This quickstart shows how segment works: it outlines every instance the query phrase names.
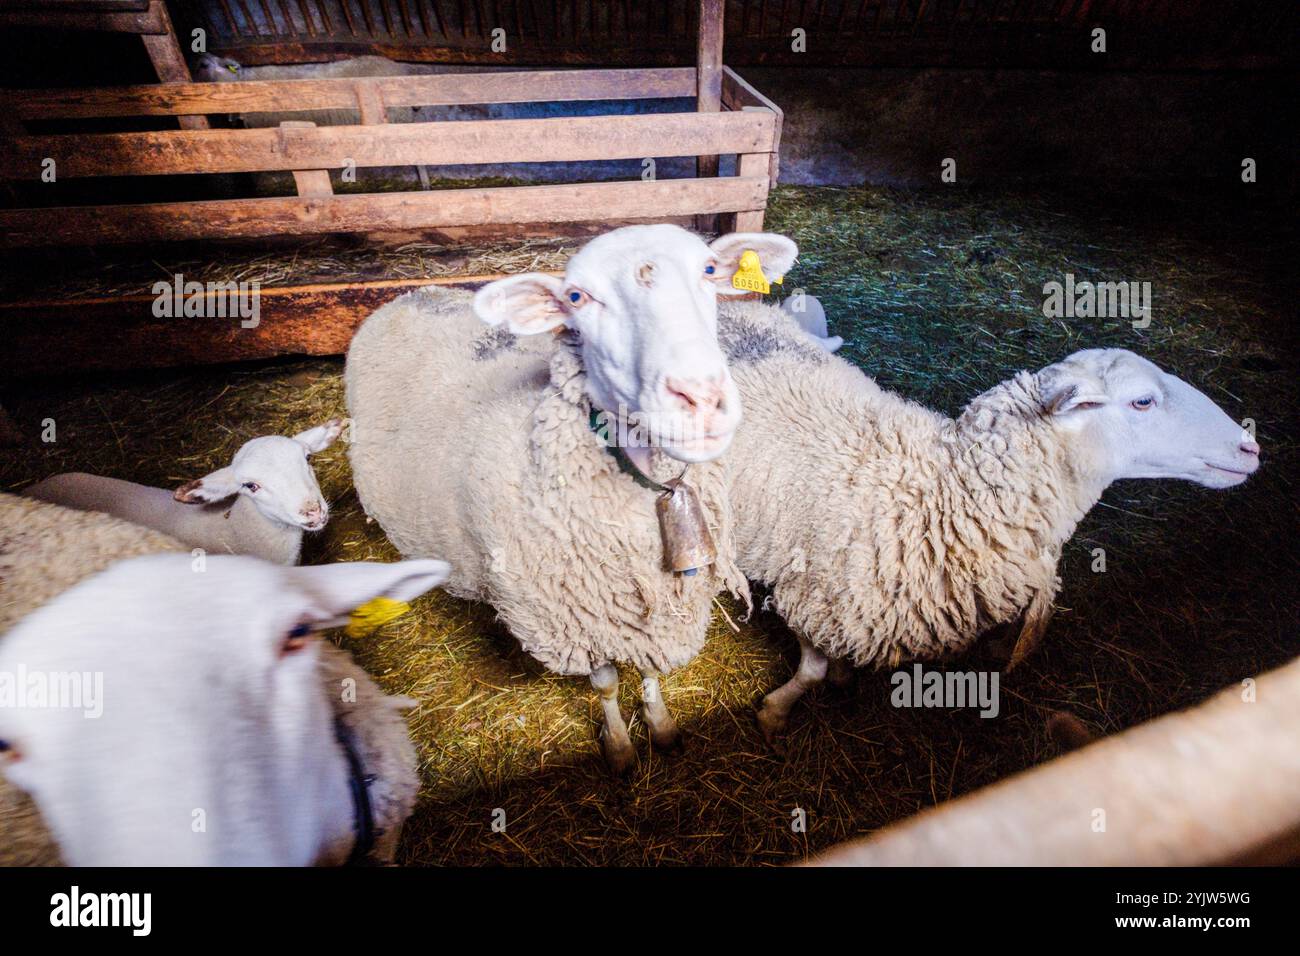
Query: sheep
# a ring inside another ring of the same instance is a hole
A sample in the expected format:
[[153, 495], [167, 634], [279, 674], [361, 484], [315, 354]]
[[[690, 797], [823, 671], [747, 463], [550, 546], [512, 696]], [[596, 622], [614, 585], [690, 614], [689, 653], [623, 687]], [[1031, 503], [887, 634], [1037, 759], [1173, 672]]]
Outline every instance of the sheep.
[[[730, 509], [723, 455], [741, 417], [739, 400], [716, 341], [716, 294], [729, 294], [742, 252], [753, 249], [772, 272], [786, 272], [798, 251], [792, 241], [770, 234], [728, 234], [708, 244], [676, 225], [627, 226], [595, 238], [568, 262], [563, 280], [538, 273], [514, 276], [485, 285], [474, 295], [431, 287], [406, 294], [378, 310], [362, 324], [351, 345], [344, 373], [352, 426], [350, 456], [358, 499], [406, 557], [440, 553], [455, 567], [447, 589], [456, 596], [490, 602], [527, 652], [553, 673], [588, 677], [603, 703], [603, 754], [615, 774], [628, 770], [636, 756], [617, 702], [618, 664], [635, 665], [643, 675], [643, 713], [655, 748], [673, 749], [679, 733], [660, 696], [658, 677], [693, 660], [704, 641], [715, 594], [725, 588], [748, 601], [748, 589], [732, 558]], [[677, 478], [686, 466], [716, 541], [717, 560], [693, 577], [666, 572], [656, 516], [657, 492], [641, 485]], [[611, 453], [593, 432], [593, 421], [602, 417], [624, 447]]]
[[975, 398], [955, 421], [883, 390], [850, 363], [827, 353], [777, 308], [750, 302], [728, 307], [720, 317], [719, 337], [749, 413], [732, 449], [732, 502], [736, 517], [737, 562], [750, 579], [772, 588], [771, 602], [800, 640], [801, 660], [794, 678], [766, 696], [759, 712], [760, 725], [774, 746], [795, 700], [827, 676], [829, 660], [842, 681], [848, 665], [881, 667], [957, 653], [994, 625], [1022, 621], [1010, 666], [1021, 662], [1044, 633], [1059, 584], [1056, 571], [1061, 549], [1110, 483], [1121, 478], [1182, 478], [1216, 489], [1241, 484], [1259, 465], [1259, 445], [1203, 393], [1131, 352], [1119, 349], [1085, 349], [1035, 373], [1022, 372]]
[[[390, 862], [417, 793], [416, 756], [400, 711], [410, 701], [385, 696], [343, 650], [308, 638], [308, 632], [333, 625], [357, 605], [380, 595], [407, 601], [447, 578], [444, 562], [350, 563], [288, 569], [245, 556], [211, 556], [197, 564], [178, 541], [110, 516], [0, 493], [0, 865], [294, 865]], [[38, 703], [37, 688], [61, 693]]]
[[320, 531], [328, 521], [328, 508], [306, 456], [324, 451], [337, 439], [345, 424], [339, 418], [292, 436], [261, 436], [248, 441], [236, 453], [230, 465], [179, 486], [174, 492], [108, 477], [79, 473], [60, 474], [24, 489], [23, 495], [81, 510], [100, 511], [168, 534], [184, 543], [213, 553], [246, 554], [284, 565], [298, 564], [304, 531]]
[[781, 310], [793, 319], [807, 333], [829, 352], [836, 352], [845, 343], [842, 337], [829, 335], [824, 309], [819, 299], [801, 292], [784, 299], [780, 305]]

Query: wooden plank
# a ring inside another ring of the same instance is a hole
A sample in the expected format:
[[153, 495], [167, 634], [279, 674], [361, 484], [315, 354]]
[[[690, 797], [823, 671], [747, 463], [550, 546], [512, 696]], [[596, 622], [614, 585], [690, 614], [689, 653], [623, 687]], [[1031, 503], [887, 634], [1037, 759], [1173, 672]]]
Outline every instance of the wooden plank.
[[[725, 4], [722, 0], [700, 0], [698, 8], [697, 59], [697, 113], [712, 114], [721, 111], [722, 79]], [[697, 177], [718, 176], [719, 158], [715, 153], [697, 156]], [[716, 231], [716, 222], [712, 217], [702, 216], [697, 220], [698, 228], [707, 234]]]
[[[763, 178], [769, 175], [771, 154], [761, 153], [741, 154], [737, 159], [737, 176], [741, 178]], [[763, 206], [754, 209], [737, 212], [734, 218], [734, 232], [762, 232], [765, 210]]]
[[354, 91], [361, 118], [361, 122], [365, 125], [383, 124], [387, 122], [386, 103], [381, 90], [376, 84], [357, 82], [354, 85]]
[[78, 12], [72, 11], [36, 12], [18, 9], [0, 11], [0, 25], [45, 28], [59, 30], [75, 30], [148, 34], [161, 34], [166, 32], [166, 27], [159, 19], [153, 7], [142, 12], [100, 12], [94, 11]]
[[[161, 83], [189, 83], [192, 77], [176, 36], [172, 22], [163, 0], [153, 0], [149, 9], [165, 27], [165, 33], [152, 35], [147, 34], [142, 37], [143, 43]], [[177, 120], [182, 129], [209, 129], [208, 119], [200, 115], [180, 115]]]
[[[319, 198], [328, 197], [334, 194], [328, 170], [321, 169], [311, 170], [294, 170], [292, 174], [294, 179], [297, 193], [300, 197], [309, 198]], [[279, 125], [292, 128], [315, 127], [315, 123], [303, 121], [284, 121]]]
[[44, 158], [54, 157], [61, 178], [124, 175], [242, 172], [343, 167], [350, 158], [358, 167], [601, 160], [773, 151], [775, 131], [774, 115], [765, 110], [700, 115], [686, 113], [348, 126], [301, 129], [197, 130], [18, 137], [0, 147], [0, 178], [23, 180], [35, 176]]
[[695, 68], [671, 68], [667, 69], [526, 71], [420, 76], [193, 83], [51, 90], [3, 90], [0, 94], [5, 109], [25, 119], [263, 112], [356, 108], [359, 88], [374, 88], [388, 107], [406, 107], [492, 103], [674, 98], [695, 96]]
[[771, 185], [775, 188], [779, 175], [779, 150], [784, 114], [780, 107], [737, 74], [731, 68], [723, 66], [722, 102], [729, 109], [735, 110], [754, 109], [766, 109], [772, 111], [775, 116], [775, 145], [770, 155], [770, 166], [769, 173]]
[[336, 355], [345, 352], [356, 328], [380, 306], [406, 292], [425, 286], [476, 288], [499, 274], [261, 288], [259, 292], [259, 322], [255, 328], [242, 328], [238, 318], [153, 317], [154, 294], [147, 294], [0, 304], [0, 325], [7, 345], [0, 357], [0, 376], [4, 381], [112, 370], [208, 364], [261, 359], [284, 355]]
[[[1163, 867], [1284, 864], [1300, 856], [1300, 780], [1294, 743], [1300, 731], [1300, 660], [1255, 677], [1255, 696], [1244, 705], [1242, 685], [1234, 685], [1195, 707], [1147, 722], [938, 806], [858, 840], [832, 848], [810, 862], [822, 866], [1128, 866]], [[1104, 806], [1107, 829], [1101, 835], [1088, 824]]]
[[0, 210], [0, 247], [85, 244], [206, 238], [237, 238], [284, 234], [307, 234], [431, 229], [440, 227], [540, 222], [579, 222], [611, 218], [656, 219], [680, 215], [749, 211], [764, 208], [769, 190], [766, 172], [752, 177], [618, 182], [441, 190], [421, 192], [334, 195], [327, 198], [286, 197], [159, 204]]

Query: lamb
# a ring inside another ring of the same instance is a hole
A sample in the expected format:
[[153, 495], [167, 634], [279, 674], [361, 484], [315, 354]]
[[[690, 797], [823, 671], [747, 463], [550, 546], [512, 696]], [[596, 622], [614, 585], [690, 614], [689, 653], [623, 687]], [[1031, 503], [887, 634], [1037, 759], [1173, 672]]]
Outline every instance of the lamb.
[[24, 489], [23, 495], [81, 510], [100, 511], [164, 533], [184, 543], [214, 554], [246, 554], [287, 566], [299, 563], [304, 530], [319, 531], [328, 522], [328, 508], [307, 457], [325, 450], [337, 439], [345, 424], [339, 418], [291, 436], [261, 436], [248, 441], [236, 453], [230, 465], [182, 485], [173, 492], [113, 478], [80, 473], [63, 473]]
[[[395, 299], [366, 320], [351, 343], [344, 377], [353, 427], [350, 454], [358, 499], [405, 556], [444, 555], [455, 568], [447, 589], [456, 596], [490, 602], [526, 651], [554, 673], [589, 677], [603, 704], [603, 754], [614, 772], [626, 771], [636, 757], [617, 701], [618, 663], [636, 666], [643, 676], [643, 712], [655, 748], [675, 748], [679, 733], [659, 694], [658, 675], [689, 663], [704, 643], [715, 594], [725, 588], [748, 600], [746, 583], [735, 564], [724, 454], [741, 417], [739, 400], [716, 340], [716, 295], [728, 294], [743, 251], [755, 250], [769, 270], [785, 272], [798, 252], [792, 241], [771, 234], [730, 234], [707, 244], [676, 225], [621, 228], [592, 240], [568, 262], [563, 280], [533, 273], [486, 284], [475, 296], [428, 287]], [[667, 571], [655, 513], [660, 484], [683, 473], [697, 491], [717, 547], [717, 560], [692, 577]], [[600, 418], [622, 448], [608, 449], [593, 431]]]
[[854, 366], [824, 350], [777, 308], [749, 303], [730, 306], [720, 318], [719, 336], [750, 415], [734, 441], [731, 494], [736, 520], [737, 563], [750, 579], [772, 587], [772, 602], [800, 640], [801, 660], [795, 677], [763, 699], [759, 722], [774, 745], [796, 700], [827, 675], [829, 659], [842, 679], [847, 665], [881, 667], [957, 653], [994, 625], [1022, 622], [1010, 666], [1023, 660], [1045, 631], [1059, 584], [1056, 570], [1062, 547], [1108, 485], [1119, 478], [1181, 478], [1215, 489], [1241, 484], [1259, 465], [1259, 445], [1203, 393], [1133, 353], [1122, 349], [1085, 349], [1035, 373], [1022, 372], [975, 398], [955, 421], [883, 390]]
[[109, 516], [0, 493], [0, 865], [300, 865], [390, 861], [417, 794], [416, 758], [400, 709], [410, 702], [386, 696], [340, 649], [309, 638], [309, 632], [336, 624], [355, 606], [380, 595], [407, 601], [447, 578], [448, 566], [435, 560], [282, 568], [245, 556], [212, 556], [197, 564], [178, 541]]

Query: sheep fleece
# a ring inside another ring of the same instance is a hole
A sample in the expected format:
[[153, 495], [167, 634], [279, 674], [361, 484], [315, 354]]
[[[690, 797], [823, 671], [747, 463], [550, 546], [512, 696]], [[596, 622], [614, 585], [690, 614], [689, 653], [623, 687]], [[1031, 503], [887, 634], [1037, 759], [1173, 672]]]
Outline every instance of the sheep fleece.
[[[190, 550], [172, 538], [101, 513], [78, 511], [28, 498], [0, 493], [0, 638], [29, 613], [118, 560], [162, 552]], [[382, 830], [370, 858], [376, 862], [392, 862], [402, 824], [412, 811], [418, 791], [415, 754], [404, 719], [392, 703], [347, 653], [327, 643], [322, 646], [321, 679], [334, 708], [351, 732], [367, 771], [376, 777], [369, 790], [376, 827]], [[45, 866], [61, 864], [59, 852], [32, 801], [0, 775], [0, 866]], [[341, 680], [355, 680], [356, 703], [341, 703]], [[349, 847], [330, 848], [322, 862], [342, 863], [347, 858]]]
[[1024, 618], [1026, 627], [1044, 627], [1059, 583], [1055, 570], [1062, 546], [1093, 501], [1080, 498], [1070, 462], [1081, 457], [1043, 424], [1036, 378], [1025, 372], [980, 395], [956, 421], [884, 390], [849, 362], [823, 351], [781, 310], [761, 303], [727, 303], [719, 316], [719, 337], [745, 403], [746, 415], [731, 453], [738, 562], [750, 579], [771, 586], [774, 606], [791, 627], [832, 658], [848, 658], [858, 666], [895, 666], [902, 660], [938, 658], [969, 646], [987, 627]]
[[[474, 316], [468, 292], [427, 288], [404, 295], [376, 311], [359, 330], [349, 351], [346, 373], [348, 407], [354, 421], [350, 457], [360, 502], [405, 556], [440, 556], [454, 568], [446, 588], [456, 596], [490, 602], [524, 649], [554, 673], [585, 676], [606, 663], [624, 663], [663, 673], [690, 662], [704, 644], [715, 595], [725, 587], [748, 602], [748, 587], [734, 562], [726, 467], [721, 461], [691, 466], [686, 479], [697, 488], [718, 549], [718, 564], [690, 579], [664, 571], [654, 493], [624, 474], [591, 430], [580, 348], [574, 333], [520, 337], [486, 326]], [[662, 482], [680, 473], [682, 466], [656, 454], [653, 476]]]

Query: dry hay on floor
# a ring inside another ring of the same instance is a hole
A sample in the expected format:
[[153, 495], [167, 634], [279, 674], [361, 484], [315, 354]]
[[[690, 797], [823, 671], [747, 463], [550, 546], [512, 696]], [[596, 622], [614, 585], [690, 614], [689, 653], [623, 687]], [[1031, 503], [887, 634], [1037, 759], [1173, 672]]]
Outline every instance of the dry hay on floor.
[[[608, 778], [597, 748], [598, 707], [585, 681], [550, 677], [524, 656], [486, 608], [435, 594], [416, 601], [415, 612], [348, 646], [388, 690], [418, 699], [410, 724], [421, 754], [425, 793], [403, 843], [407, 863], [783, 863], [1030, 766], [1054, 753], [1044, 725], [1049, 712], [1064, 708], [1109, 733], [1187, 704], [1293, 656], [1299, 651], [1296, 522], [1300, 419], [1289, 302], [1269, 293], [1270, 262], [1251, 251], [1268, 224], [1245, 220], [1246, 243], [1216, 220], [1213, 233], [1168, 212], [1099, 218], [1094, 209], [1061, 199], [784, 188], [776, 195], [769, 226], [796, 235], [804, 254], [784, 288], [803, 287], [825, 299], [833, 332], [849, 338], [848, 355], [889, 386], [950, 412], [1015, 369], [1041, 366], [1081, 346], [1130, 346], [1197, 384], [1231, 412], [1256, 418], [1266, 466], [1244, 487], [1222, 494], [1175, 482], [1124, 482], [1111, 489], [1065, 550], [1060, 608], [1040, 653], [1003, 681], [999, 718], [982, 720], [974, 710], [898, 710], [890, 706], [888, 674], [860, 674], [852, 690], [819, 689], [795, 709], [788, 761], [768, 755], [753, 721], [753, 701], [791, 672], [794, 642], [775, 615], [760, 612], [734, 632], [720, 613], [702, 657], [664, 682], [666, 698], [689, 737], [684, 755], [647, 755], [644, 729], [633, 722], [643, 761], [626, 782]], [[111, 377], [0, 394], [28, 443], [0, 457], [0, 489], [73, 467], [170, 486], [225, 462], [241, 441], [260, 433], [294, 431], [344, 411], [338, 360]], [[1045, 320], [1040, 287], [1068, 271], [1081, 278], [1153, 282], [1156, 314], [1145, 332], [1113, 320]], [[306, 561], [396, 558], [377, 526], [366, 523], [351, 489], [345, 449], [340, 444], [315, 459], [335, 516], [324, 533], [308, 539]], [[39, 443], [40, 421], [57, 422], [58, 442]], [[979, 652], [952, 667], [994, 666], [992, 654]], [[634, 676], [621, 689], [625, 713], [635, 704]], [[1090, 571], [1095, 548], [1106, 549], [1106, 573]], [[790, 827], [797, 809], [807, 812], [807, 834]], [[491, 829], [496, 808], [505, 812], [505, 832]]]

